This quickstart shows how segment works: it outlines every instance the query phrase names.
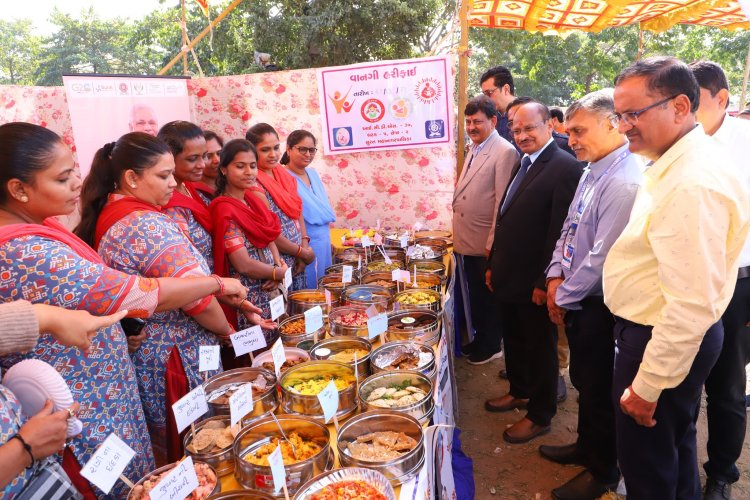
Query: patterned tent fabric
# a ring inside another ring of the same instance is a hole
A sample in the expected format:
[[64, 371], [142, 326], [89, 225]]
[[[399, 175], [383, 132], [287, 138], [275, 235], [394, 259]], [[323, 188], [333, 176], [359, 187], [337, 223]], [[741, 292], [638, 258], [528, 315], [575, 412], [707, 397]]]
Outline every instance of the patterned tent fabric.
[[469, 20], [472, 27], [490, 27], [508, 29], [522, 29], [533, 32], [563, 33], [573, 31], [590, 31], [597, 32], [609, 27], [617, 27], [638, 23], [646, 30], [663, 31], [679, 23], [709, 26], [732, 30], [750, 28], [750, 22], [737, 1], [719, 0], [668, 0], [664, 1], [594, 0], [473, 0], [470, 5]]

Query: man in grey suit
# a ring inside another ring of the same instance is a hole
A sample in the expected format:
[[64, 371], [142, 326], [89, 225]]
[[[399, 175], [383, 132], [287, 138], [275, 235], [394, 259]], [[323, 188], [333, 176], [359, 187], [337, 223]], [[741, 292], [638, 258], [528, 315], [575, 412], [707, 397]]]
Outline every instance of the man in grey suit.
[[499, 135], [495, 129], [497, 120], [495, 104], [487, 96], [479, 96], [468, 103], [465, 109], [465, 128], [472, 142], [454, 192], [453, 205], [453, 219], [454, 251], [458, 264], [459, 277], [469, 331], [474, 330], [475, 336], [472, 342], [462, 347], [462, 352], [469, 357], [469, 364], [483, 364], [501, 356], [500, 346], [502, 337], [498, 324], [491, 312], [495, 310], [490, 292], [484, 284], [484, 274], [487, 267], [487, 256], [494, 240], [494, 229], [499, 203], [510, 179], [511, 173], [519, 162], [519, 155], [513, 146]]

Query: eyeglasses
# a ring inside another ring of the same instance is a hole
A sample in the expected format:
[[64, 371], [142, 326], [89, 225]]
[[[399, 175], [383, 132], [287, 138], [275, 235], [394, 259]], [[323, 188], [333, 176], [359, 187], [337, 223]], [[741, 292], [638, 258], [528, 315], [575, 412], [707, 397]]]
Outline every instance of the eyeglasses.
[[520, 129], [514, 129], [510, 130], [511, 134], [515, 137], [516, 137], [522, 134], [520, 133], [528, 134], [532, 132], [539, 127], [545, 124], [543, 123], [545, 122], [541, 122], [537, 124], [532, 126], [532, 125], [527, 126]]
[[636, 111], [621, 113], [615, 113], [612, 117], [612, 121], [615, 126], [622, 122], [628, 125], [633, 126], [637, 125], [639, 116], [651, 109], [666, 103], [671, 100], [679, 96], [681, 94], [676, 94]]
[[490, 97], [491, 97], [494, 92], [498, 90], [499, 90], [496, 86], [495, 88], [484, 90], [482, 92], [485, 96]]
[[302, 147], [295, 147], [300, 153], [304, 155], [308, 154], [315, 155], [317, 151], [317, 148], [313, 147], [312, 148]]

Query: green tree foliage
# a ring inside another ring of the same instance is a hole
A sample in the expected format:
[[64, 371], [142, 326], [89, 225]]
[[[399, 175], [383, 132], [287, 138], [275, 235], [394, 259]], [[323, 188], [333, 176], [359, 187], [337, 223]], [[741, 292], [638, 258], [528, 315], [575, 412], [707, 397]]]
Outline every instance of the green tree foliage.
[[40, 50], [40, 38], [31, 34], [32, 21], [27, 19], [11, 21], [0, 20], [0, 84], [29, 85], [34, 84], [34, 66], [30, 63], [37, 58]]

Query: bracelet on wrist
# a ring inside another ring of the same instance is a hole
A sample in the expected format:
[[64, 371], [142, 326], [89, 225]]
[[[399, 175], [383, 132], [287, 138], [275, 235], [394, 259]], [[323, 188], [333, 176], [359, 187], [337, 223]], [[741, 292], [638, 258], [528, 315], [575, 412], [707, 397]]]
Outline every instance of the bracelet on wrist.
[[275, 281], [276, 281], [276, 274], [275, 276], [276, 268], [278, 266], [274, 265], [272, 268], [272, 280]]
[[308, 243], [309, 242], [311, 241], [311, 238], [308, 236], [304, 236], [301, 238], [304, 242], [305, 239]]
[[220, 288], [218, 293], [214, 294], [217, 295], [223, 295], [225, 291], [225, 288], [223, 280], [217, 275], [212, 273], [211, 277], [215, 279]]
[[298, 247], [298, 250], [295, 256], [295, 258], [299, 258], [302, 252], [303, 248], [300, 244]]
[[26, 468], [31, 468], [35, 465], [36, 461], [33, 455], [31, 446], [26, 442], [20, 434], [16, 434], [11, 437], [11, 439], [16, 439], [20, 441], [26, 452], [29, 456], [31, 461], [30, 465]]

